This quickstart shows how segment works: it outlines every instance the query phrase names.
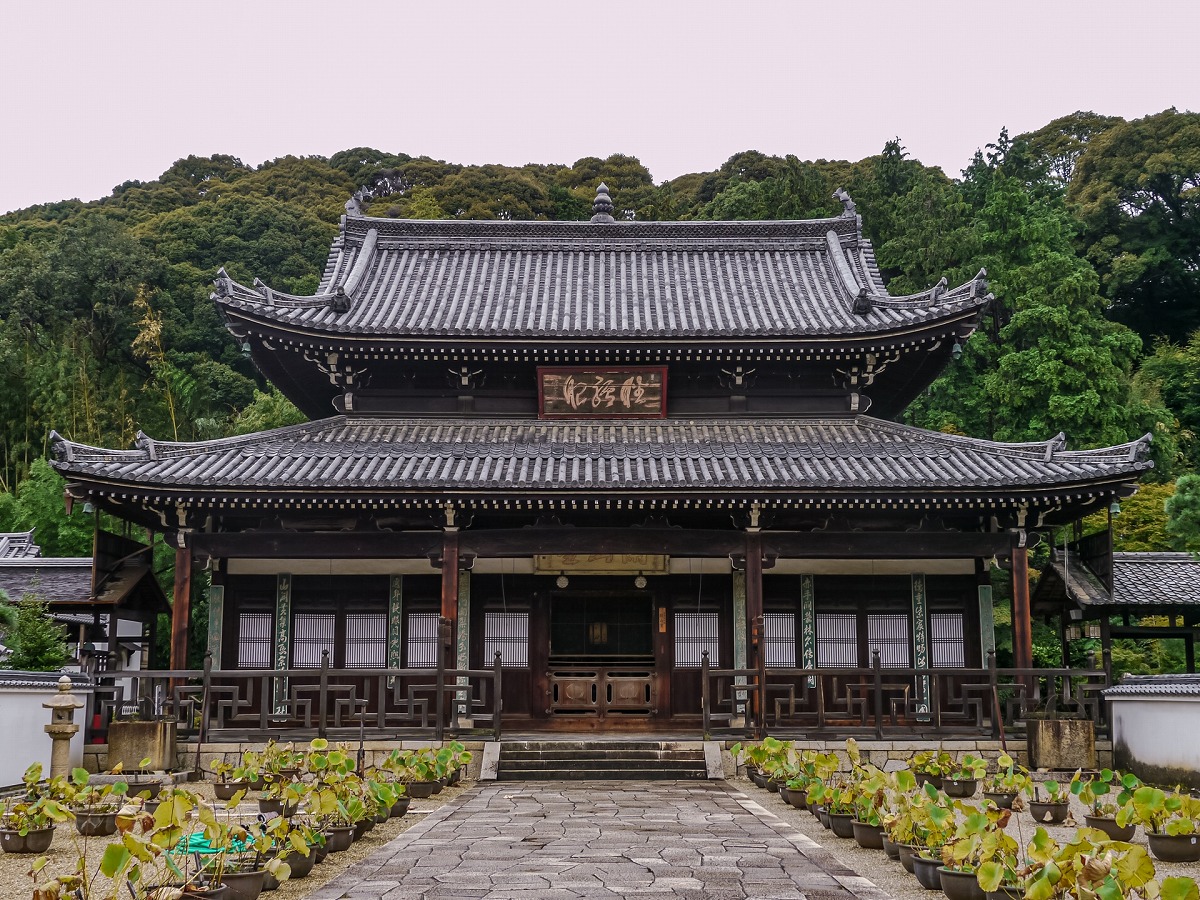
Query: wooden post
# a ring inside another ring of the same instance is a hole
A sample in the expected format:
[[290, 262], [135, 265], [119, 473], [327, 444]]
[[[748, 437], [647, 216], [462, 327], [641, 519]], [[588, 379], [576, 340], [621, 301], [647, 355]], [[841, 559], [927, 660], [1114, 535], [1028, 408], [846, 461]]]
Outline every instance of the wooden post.
[[[190, 613], [190, 598], [192, 561], [190, 549], [179, 547], [176, 551], [172, 613], [170, 668], [174, 670], [186, 670]], [[116, 626], [114, 614], [112, 624], [112, 628]]]
[[451, 652], [456, 645], [456, 639], [459, 599], [459, 547], [460, 535], [457, 529], [448, 529], [444, 532], [443, 541], [441, 595], [441, 618], [450, 623], [449, 646], [441, 648], [443, 653]]
[[1023, 547], [1015, 547], [1012, 552], [1012, 579], [1013, 591], [1012, 620], [1015, 668], [1032, 668], [1032, 636], [1027, 549]]
[[762, 719], [765, 713], [761, 703], [761, 695], [765, 686], [761, 683], [762, 626], [763, 620], [762, 550], [761, 533], [753, 531], [746, 534], [745, 574], [746, 578], [746, 606], [748, 649], [747, 657], [748, 667], [760, 671], [760, 682], [751, 693], [751, 711], [756, 723], [756, 729], [762, 729]]

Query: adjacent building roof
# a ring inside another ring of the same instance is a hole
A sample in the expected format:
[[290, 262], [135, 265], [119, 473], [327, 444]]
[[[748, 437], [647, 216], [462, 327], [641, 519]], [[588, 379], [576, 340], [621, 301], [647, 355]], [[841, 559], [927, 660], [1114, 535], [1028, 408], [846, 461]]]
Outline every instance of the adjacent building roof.
[[544, 496], [560, 492], [614, 496], [628, 491], [707, 496], [727, 490], [746, 497], [783, 493], [815, 496], [869, 492], [932, 498], [961, 491], [980, 493], [1043, 492], [1129, 480], [1153, 465], [1147, 457], [1148, 438], [1104, 450], [1068, 451], [1061, 435], [1050, 441], [1030, 444], [1003, 444], [918, 429], [869, 417], [706, 420], [572, 421], [380, 418], [340, 416], [253, 435], [198, 443], [157, 442], [141, 435], [135, 450], [117, 451], [94, 448], [53, 436], [54, 468], [100, 493], [124, 496], [216, 494], [230, 501], [253, 492], [295, 492], [301, 495], [457, 496], [465, 492], [511, 496]]
[[836, 218], [797, 221], [613, 222], [608, 215], [589, 222], [505, 221], [425, 221], [367, 218], [353, 202], [332, 246], [318, 291], [310, 297], [276, 292], [257, 280], [250, 286], [237, 283], [221, 270], [214, 296], [236, 333], [235, 320], [273, 324], [293, 332], [375, 338], [556, 339], [593, 340], [799, 338], [898, 332], [982, 310], [990, 298], [982, 276], [948, 291], [944, 280], [926, 293], [894, 298], [886, 291], [871, 247], [847, 198], [848, 213]]
[[0, 558], [0, 588], [13, 600], [18, 600], [27, 594], [31, 594], [49, 602], [78, 601], [87, 599], [91, 595], [92, 573], [92, 561], [90, 557], [76, 558], [26, 557], [22, 558]]
[[34, 529], [23, 533], [0, 533], [0, 560], [5, 560], [19, 558], [34, 558], [40, 556], [40, 547], [33, 542]]
[[1113, 590], [1111, 594], [1098, 576], [1080, 560], [1079, 555], [1056, 552], [1038, 587], [1038, 592], [1047, 603], [1060, 602], [1065, 599], [1081, 607], [1096, 607], [1111, 606], [1152, 608], [1193, 605], [1200, 605], [1200, 562], [1192, 554], [1171, 552], [1118, 552], [1113, 554]]
[[1164, 675], [1125, 675], [1118, 684], [1103, 691], [1104, 697], [1153, 696], [1200, 696], [1200, 674], [1166, 674]]

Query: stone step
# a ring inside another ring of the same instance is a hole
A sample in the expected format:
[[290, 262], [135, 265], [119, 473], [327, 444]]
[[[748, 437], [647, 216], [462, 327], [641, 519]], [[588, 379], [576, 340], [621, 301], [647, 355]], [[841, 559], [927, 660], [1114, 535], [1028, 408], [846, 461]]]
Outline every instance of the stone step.
[[645, 768], [641, 767], [633, 768], [597, 770], [583, 769], [509, 769], [502, 767], [498, 775], [498, 781], [573, 781], [680, 780], [699, 780], [707, 777], [703, 769], [684, 768], [676, 769]]
[[704, 745], [696, 742], [606, 741], [521, 741], [501, 743], [496, 778], [507, 781], [526, 780], [660, 780], [703, 779], [708, 776]]
[[704, 750], [673, 751], [638, 750], [618, 751], [580, 750], [511, 750], [502, 748], [501, 755], [503, 759], [514, 759], [563, 760], [580, 761], [618, 758], [632, 760], [675, 760], [704, 761]]

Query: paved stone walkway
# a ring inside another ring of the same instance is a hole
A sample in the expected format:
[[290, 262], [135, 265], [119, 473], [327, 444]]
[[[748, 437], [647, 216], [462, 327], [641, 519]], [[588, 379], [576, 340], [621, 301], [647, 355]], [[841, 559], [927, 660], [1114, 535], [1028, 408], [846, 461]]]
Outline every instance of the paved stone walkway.
[[723, 782], [545, 782], [541, 783], [494, 783], [463, 794], [312, 895], [308, 900], [422, 900], [426, 898], [483, 898], [487, 900], [613, 900], [617, 897], [726, 900], [886, 900], [887, 894], [839, 863], [819, 845]]

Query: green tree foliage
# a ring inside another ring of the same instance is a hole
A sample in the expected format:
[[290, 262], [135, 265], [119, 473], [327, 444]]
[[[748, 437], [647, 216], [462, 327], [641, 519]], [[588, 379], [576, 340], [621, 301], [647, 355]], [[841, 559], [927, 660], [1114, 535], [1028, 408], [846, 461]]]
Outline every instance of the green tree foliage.
[[16, 615], [7, 617], [11, 623], [4, 633], [4, 641], [11, 653], [4, 661], [4, 668], [23, 671], [57, 671], [70, 659], [65, 644], [65, 629], [50, 618], [47, 605], [33, 596], [27, 596], [15, 604]]
[[1200, 326], [1200, 308], [1195, 301], [1200, 292], [1200, 114], [1168, 110], [1141, 119], [1115, 124], [1088, 142], [1086, 151], [1080, 156], [1067, 194], [1084, 226], [1083, 240], [1088, 256], [1102, 277], [1106, 296], [1113, 302], [1115, 315], [1146, 337], [1164, 335], [1180, 341]]
[[1165, 502], [1165, 509], [1167, 516], [1166, 529], [1172, 540], [1176, 549], [1200, 554], [1200, 475], [1188, 474], [1180, 477], [1176, 482], [1174, 492]]
[[93, 520], [76, 508], [72, 517], [66, 515], [64, 503], [65, 480], [42, 458], [33, 463], [28, 477], [18, 484], [15, 493], [0, 495], [0, 531], [11, 532], [35, 531], [35, 539], [46, 557], [86, 557], [92, 554]]

